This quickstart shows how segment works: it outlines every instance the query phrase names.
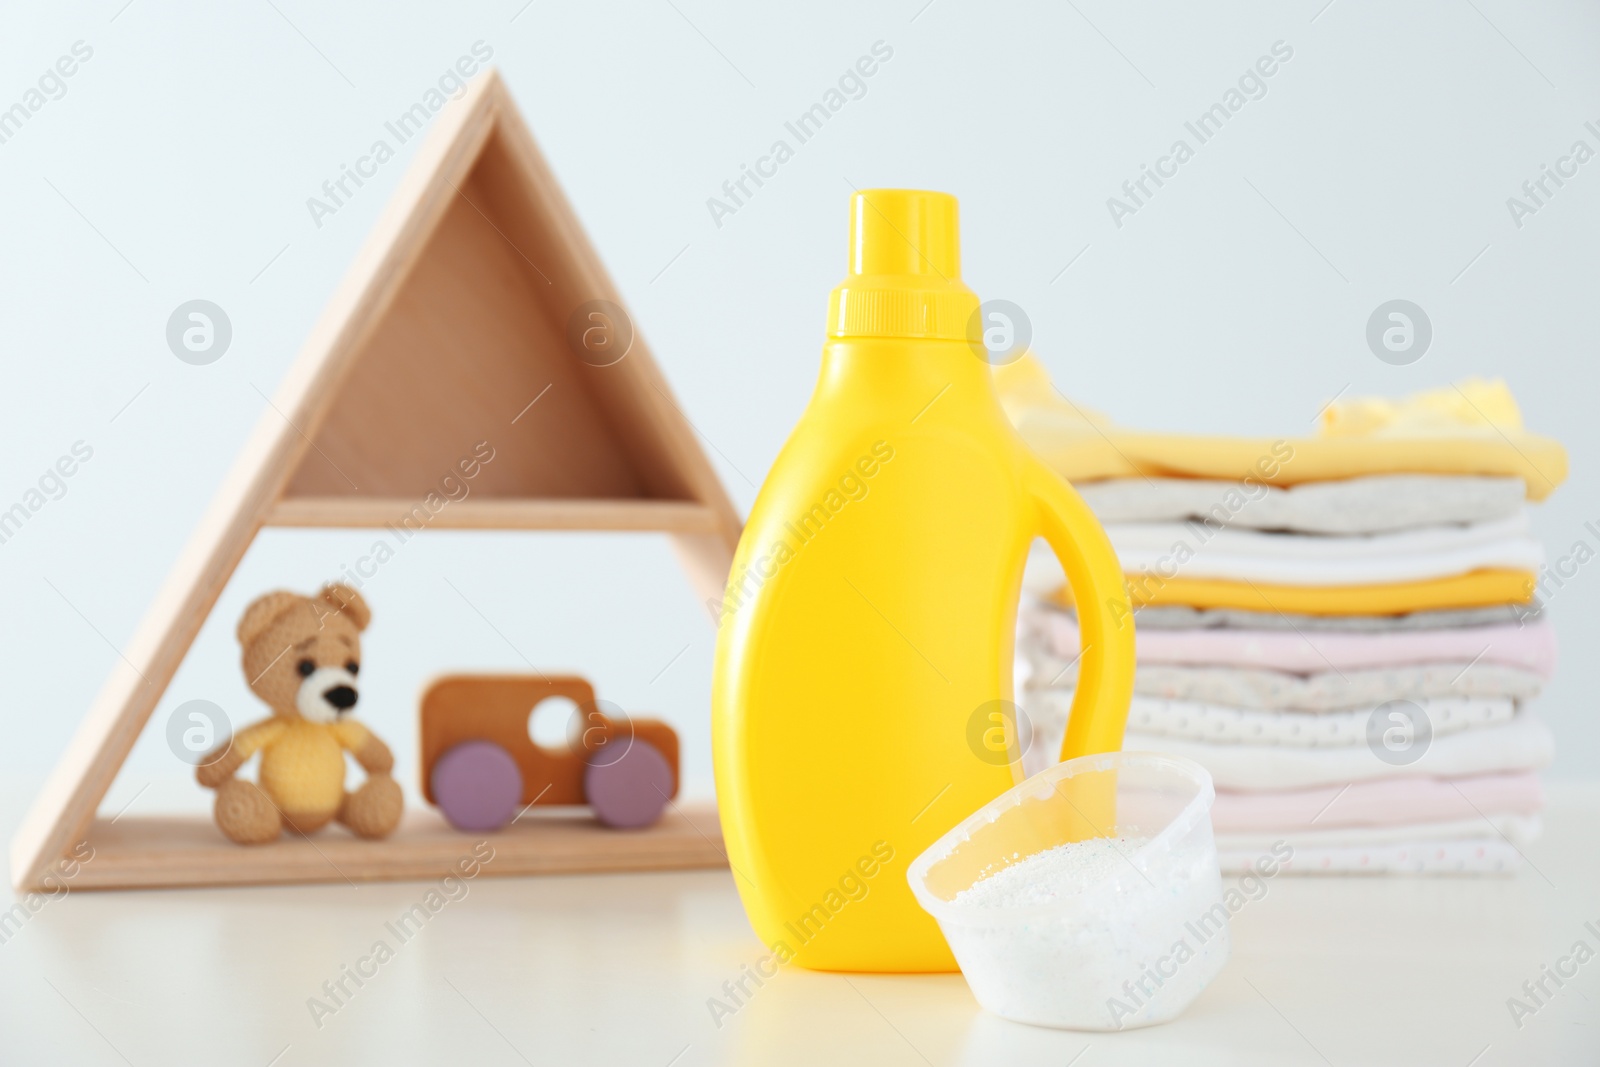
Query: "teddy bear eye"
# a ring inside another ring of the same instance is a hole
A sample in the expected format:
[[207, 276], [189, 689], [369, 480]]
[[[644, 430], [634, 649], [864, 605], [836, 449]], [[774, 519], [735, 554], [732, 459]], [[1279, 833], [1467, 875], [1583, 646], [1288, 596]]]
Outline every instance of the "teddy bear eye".
[[303, 677], [309, 677], [315, 670], [315, 664], [310, 658], [299, 660], [296, 668], [299, 674]]
[[345, 669], [352, 675], [357, 675], [360, 669], [359, 665], [356, 661], [352, 660], [345, 663]]

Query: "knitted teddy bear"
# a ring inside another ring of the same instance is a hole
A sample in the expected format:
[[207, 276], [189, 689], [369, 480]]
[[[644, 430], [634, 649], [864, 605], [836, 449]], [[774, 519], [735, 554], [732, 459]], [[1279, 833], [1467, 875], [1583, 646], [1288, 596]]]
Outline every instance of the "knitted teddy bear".
[[[213, 817], [224, 834], [238, 844], [255, 844], [275, 840], [284, 824], [305, 835], [336, 819], [362, 838], [383, 838], [395, 829], [404, 806], [400, 787], [391, 776], [393, 757], [385, 744], [348, 714], [357, 704], [361, 633], [370, 622], [370, 610], [361, 596], [347, 585], [329, 584], [313, 598], [280, 590], [263, 595], [248, 606], [237, 628], [244, 672], [251, 690], [271, 707], [273, 715], [240, 731], [196, 771], [199, 784], [217, 791]], [[368, 774], [365, 782], [354, 792], [344, 791], [347, 750]], [[233, 776], [255, 753], [260, 752], [259, 786]]]

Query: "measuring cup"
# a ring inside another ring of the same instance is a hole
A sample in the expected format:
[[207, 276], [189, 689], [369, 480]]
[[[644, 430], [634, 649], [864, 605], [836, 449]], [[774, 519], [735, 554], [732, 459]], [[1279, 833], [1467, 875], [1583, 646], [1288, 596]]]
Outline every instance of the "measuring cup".
[[1194, 761], [1159, 753], [1120, 752], [1079, 757], [1043, 770], [981, 808], [924, 851], [908, 868], [908, 880], [919, 904], [936, 919], [977, 999], [989, 1011], [1015, 1021], [1069, 1029], [1112, 1030], [1163, 1022], [1176, 1017], [1218, 973], [1229, 956], [1229, 928], [1210, 817], [1215, 792], [1209, 773]]

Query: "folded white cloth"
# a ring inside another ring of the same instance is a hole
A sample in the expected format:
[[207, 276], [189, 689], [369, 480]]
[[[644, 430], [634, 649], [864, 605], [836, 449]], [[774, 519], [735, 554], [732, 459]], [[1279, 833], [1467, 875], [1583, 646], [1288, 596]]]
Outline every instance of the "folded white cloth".
[[[1311, 712], [1328, 712], [1375, 706], [1391, 700], [1421, 700], [1437, 698], [1498, 698], [1526, 701], [1539, 695], [1544, 681], [1536, 672], [1497, 664], [1461, 662], [1364, 669], [1334, 669], [1308, 675], [1260, 668], [1152, 664], [1140, 662], [1136, 668], [1134, 693], [1145, 697], [1221, 705], [1235, 708]], [[1076, 688], [1077, 661], [1064, 661], [1028, 640], [1026, 647], [1029, 663], [1025, 684], [1029, 688]]]
[[1326, 672], [1304, 675], [1250, 668], [1151, 665], [1138, 667], [1137, 691], [1142, 694], [1245, 708], [1319, 712], [1374, 706], [1392, 700], [1422, 700], [1446, 698], [1500, 698], [1525, 701], [1539, 695], [1543, 682], [1539, 675], [1519, 668], [1468, 662]]
[[[1239, 744], [1311, 748], [1365, 745], [1370, 722], [1378, 715], [1381, 729], [1391, 725], [1380, 706], [1316, 713], [1244, 709], [1189, 701], [1134, 697], [1130, 706], [1128, 729], [1142, 735]], [[1495, 727], [1511, 722], [1518, 706], [1509, 699], [1445, 697], [1408, 701], [1412, 715], [1424, 715], [1433, 739], [1466, 730]]]
[[1269, 830], [1240, 833], [1217, 832], [1214, 837], [1220, 850], [1261, 853], [1271, 851], [1274, 846], [1289, 845], [1298, 855], [1303, 848], [1364, 847], [1419, 841], [1468, 840], [1507, 840], [1520, 847], [1538, 839], [1542, 832], [1542, 816], [1487, 812], [1481, 816], [1453, 820], [1380, 826]]
[[[1303, 874], [1512, 874], [1519, 868], [1523, 860], [1517, 848], [1499, 837], [1477, 840], [1417, 840], [1368, 846], [1312, 846], [1297, 850], [1292, 858], [1278, 867], [1280, 873]], [[1219, 846], [1219, 865], [1224, 874], [1243, 874], [1252, 868], [1263, 855], [1271, 858], [1271, 854], [1254, 851], [1223, 850]]]
[[[1377, 714], [1380, 731], [1394, 724], [1379, 705], [1325, 712], [1263, 710], [1135, 695], [1130, 702], [1127, 731], [1142, 736], [1238, 745], [1313, 748], [1366, 745], [1370, 720]], [[1422, 716], [1433, 739], [1471, 729], [1485, 729], [1510, 723], [1518, 707], [1511, 699], [1444, 697], [1407, 701], [1413, 729], [1417, 715]], [[1022, 699], [1036, 739], [1063, 737], [1072, 690], [1030, 691]]]
[[1437, 524], [1479, 522], [1513, 515], [1523, 507], [1526, 490], [1522, 480], [1514, 477], [1396, 474], [1278, 487], [1201, 479], [1169, 478], [1133, 478], [1079, 484], [1074, 486], [1103, 523], [1209, 520], [1233, 527], [1329, 534], [1353, 534], [1383, 532]]
[[[1297, 789], [1390, 777], [1419, 776], [1447, 778], [1544, 768], [1553, 758], [1553, 739], [1546, 725], [1526, 709], [1503, 725], [1465, 730], [1431, 739], [1423, 752], [1410, 763], [1393, 763], [1379, 758], [1366, 744], [1318, 748], [1237, 743], [1216, 743], [1128, 732], [1123, 749], [1165, 752], [1192, 758], [1211, 773], [1217, 788], [1245, 791]], [[1036, 735], [1034, 747], [1043, 740]]]
[[1524, 512], [1512, 516], [1471, 525], [1445, 525], [1358, 536], [1327, 536], [1212, 528], [1198, 523], [1108, 523], [1105, 527], [1124, 570], [1137, 573], [1308, 586], [1331, 586], [1405, 582], [1445, 577], [1487, 567], [1535, 571], [1544, 563], [1543, 545], [1529, 533], [1530, 523]]

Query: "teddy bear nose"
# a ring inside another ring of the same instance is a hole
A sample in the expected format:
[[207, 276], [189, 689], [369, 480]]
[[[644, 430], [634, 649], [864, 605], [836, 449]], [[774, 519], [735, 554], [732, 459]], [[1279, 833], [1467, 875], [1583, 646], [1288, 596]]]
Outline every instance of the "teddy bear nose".
[[339, 685], [326, 690], [322, 695], [325, 700], [335, 708], [341, 711], [347, 710], [356, 704], [358, 697], [357, 691], [353, 687], [346, 685]]

